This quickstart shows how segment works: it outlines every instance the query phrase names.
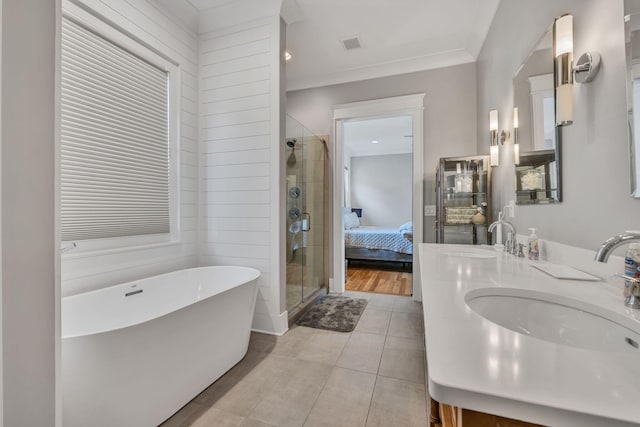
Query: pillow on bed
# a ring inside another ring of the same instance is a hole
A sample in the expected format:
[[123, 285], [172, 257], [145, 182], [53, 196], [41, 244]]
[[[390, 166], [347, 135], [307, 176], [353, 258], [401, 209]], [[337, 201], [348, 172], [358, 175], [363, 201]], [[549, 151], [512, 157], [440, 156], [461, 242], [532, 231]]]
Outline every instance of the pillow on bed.
[[344, 229], [351, 229], [356, 228], [360, 226], [360, 222], [358, 217], [356, 213], [352, 212], [349, 213], [344, 215], [343, 216]]
[[399, 233], [405, 238], [411, 241], [412, 241], [413, 235], [413, 230], [412, 221], [408, 221], [400, 226], [399, 229]]
[[399, 228], [399, 232], [402, 233], [403, 231], [407, 231], [411, 233], [412, 233], [413, 230], [412, 221], [408, 221], [400, 226]]

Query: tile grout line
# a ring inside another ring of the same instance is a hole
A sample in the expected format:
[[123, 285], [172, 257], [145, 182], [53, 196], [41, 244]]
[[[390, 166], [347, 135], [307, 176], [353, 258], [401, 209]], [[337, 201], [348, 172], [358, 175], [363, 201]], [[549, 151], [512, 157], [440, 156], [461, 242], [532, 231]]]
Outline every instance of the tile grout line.
[[331, 372], [324, 382], [323, 386], [322, 387], [314, 400], [314, 401], [310, 408], [309, 412], [308, 412], [302, 425], [302, 427], [308, 422], [310, 416], [313, 411], [314, 408], [317, 403], [320, 396], [326, 387], [335, 367], [336, 369], [335, 363], [332, 367]]
[[373, 401], [373, 399], [378, 381], [379, 376], [377, 374], [374, 383], [374, 385], [371, 396], [369, 402], [369, 404], [366, 415], [364, 425], [363, 427], [366, 427], [369, 417]]
[[[345, 350], [352, 338], [355, 331], [355, 329], [357, 325], [357, 322], [353, 330], [349, 332], [349, 338], [345, 343], [345, 344], [342, 349], [334, 364], [332, 365], [335, 367], [339, 367], [337, 364], [343, 354]], [[364, 309], [363, 312], [364, 314]], [[360, 318], [362, 315], [361, 313], [361, 315]], [[358, 321], [360, 320], [359, 318]]]
[[[383, 355], [387, 340], [388, 334], [389, 325], [387, 326], [387, 331], [385, 334], [384, 343], [383, 341], [382, 351], [380, 355], [380, 359], [378, 363], [378, 367], [376, 373], [376, 377], [372, 394], [369, 403], [369, 407], [367, 411], [367, 415], [365, 421], [365, 427], [366, 427], [370, 415], [371, 407], [372, 409], [373, 398], [375, 394], [376, 387], [378, 384], [378, 380], [381, 375], [379, 373]], [[391, 320], [391, 316], [389, 319], [389, 323], [390, 325]], [[394, 304], [395, 306], [395, 301]]]

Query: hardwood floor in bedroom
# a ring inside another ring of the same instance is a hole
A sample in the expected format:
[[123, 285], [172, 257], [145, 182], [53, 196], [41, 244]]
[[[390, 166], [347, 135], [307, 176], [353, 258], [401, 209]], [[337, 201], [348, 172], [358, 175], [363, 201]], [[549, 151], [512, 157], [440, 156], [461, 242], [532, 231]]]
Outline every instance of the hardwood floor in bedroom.
[[394, 271], [377, 269], [367, 266], [349, 265], [347, 269], [347, 280], [345, 286], [347, 291], [354, 291], [380, 293], [395, 295], [408, 296], [412, 296], [412, 273], [404, 271]]

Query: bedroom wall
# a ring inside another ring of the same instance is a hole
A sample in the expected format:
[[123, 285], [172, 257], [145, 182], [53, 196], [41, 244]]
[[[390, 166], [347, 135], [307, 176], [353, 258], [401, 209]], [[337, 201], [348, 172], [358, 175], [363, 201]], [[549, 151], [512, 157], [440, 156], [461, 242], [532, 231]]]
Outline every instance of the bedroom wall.
[[395, 228], [406, 222], [411, 220], [412, 212], [412, 193], [411, 189], [412, 175], [412, 154], [399, 154], [395, 155], [363, 156], [351, 158], [351, 183], [352, 207], [364, 209], [360, 224], [380, 227]]
[[[538, 227], [537, 233], [540, 238], [578, 247], [594, 250], [608, 237], [629, 229], [639, 229], [640, 201], [630, 197], [628, 140], [626, 122], [625, 61], [622, 0], [562, 0], [539, 2], [524, 0], [501, 1], [478, 61], [478, 152], [488, 152], [487, 120], [489, 108], [499, 108], [504, 127], [510, 127], [513, 96], [512, 79], [518, 68], [540, 36], [552, 23], [555, 17], [565, 13], [574, 14], [574, 58], [589, 50], [600, 52], [602, 59], [602, 66], [594, 81], [588, 84], [576, 84], [573, 89], [574, 123], [562, 129], [564, 197], [562, 203], [554, 205], [517, 206], [514, 222], [519, 233], [526, 234], [526, 227]], [[509, 155], [510, 149], [501, 152], [500, 164], [494, 175], [494, 206], [501, 206], [514, 197], [513, 165]]]
[[[419, 93], [425, 92], [424, 129], [424, 204], [435, 204], [435, 173], [440, 157], [471, 155], [476, 154], [476, 65], [472, 63], [456, 66], [348, 83], [287, 92], [286, 103], [287, 113], [305, 125], [314, 133], [320, 135], [331, 134], [332, 122], [332, 106], [346, 103]], [[424, 217], [424, 242], [435, 242], [435, 226], [433, 217]]]

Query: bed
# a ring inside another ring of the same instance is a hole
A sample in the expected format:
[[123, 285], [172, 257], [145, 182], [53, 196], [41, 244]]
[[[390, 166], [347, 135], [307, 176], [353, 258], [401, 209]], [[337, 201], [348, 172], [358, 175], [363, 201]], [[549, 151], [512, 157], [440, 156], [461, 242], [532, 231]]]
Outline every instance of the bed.
[[370, 226], [356, 226], [352, 228], [345, 229], [345, 259], [350, 260], [385, 261], [407, 263], [411, 263], [413, 250], [412, 233], [412, 228], [411, 223], [407, 223], [399, 228], [386, 228]]

